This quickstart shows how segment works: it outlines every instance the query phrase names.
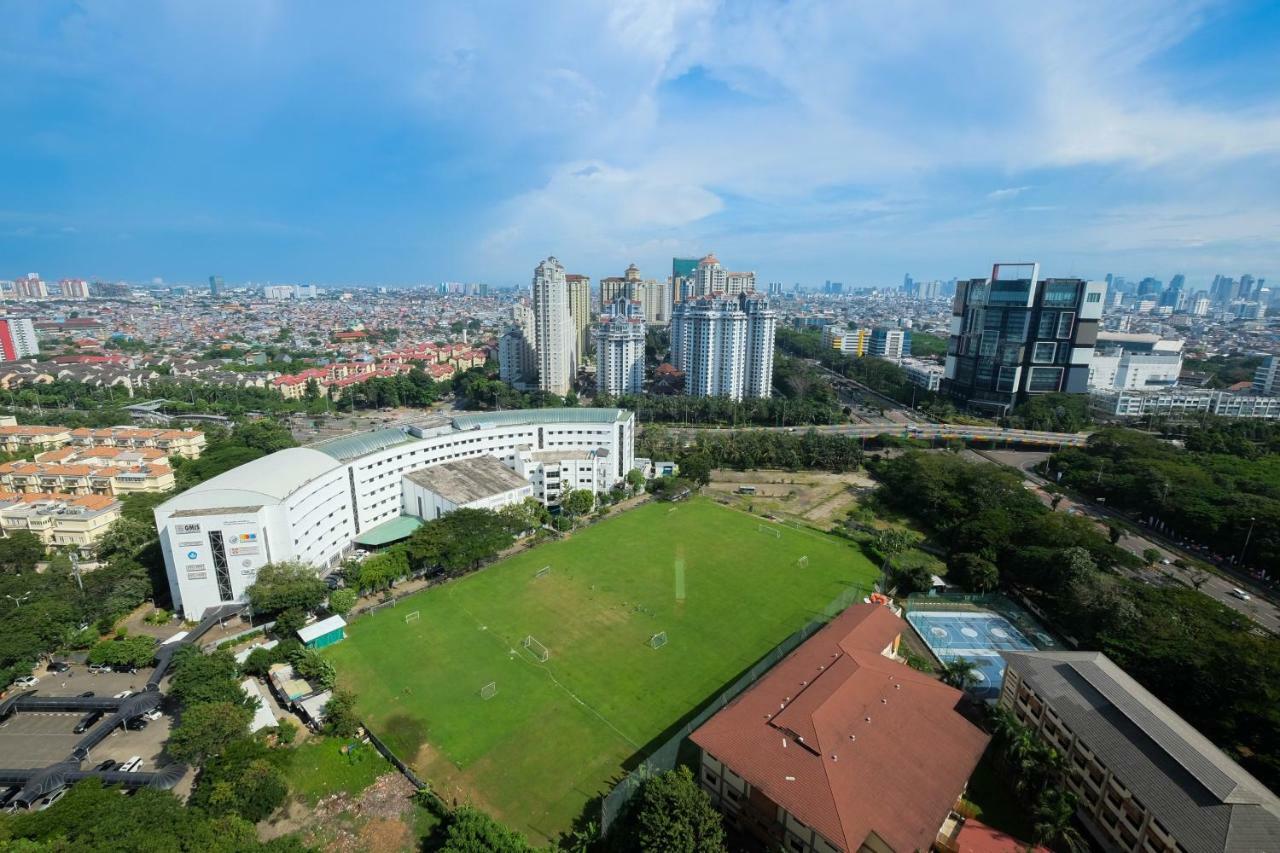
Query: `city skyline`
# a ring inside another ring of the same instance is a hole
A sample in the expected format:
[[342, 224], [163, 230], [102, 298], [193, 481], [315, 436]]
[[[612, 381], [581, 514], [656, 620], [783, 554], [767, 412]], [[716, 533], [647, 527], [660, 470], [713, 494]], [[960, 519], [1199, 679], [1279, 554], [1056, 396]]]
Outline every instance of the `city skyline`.
[[1260, 191], [1280, 180], [1280, 73], [1267, 53], [1280, 31], [1280, 14], [1264, 3], [1079, 5], [1069, 9], [978, 7], [958, 21], [945, 10], [704, 3], [531, 8], [495, 15], [403, 5], [376, 19], [345, 9], [310, 15], [291, 3], [197, 8], [185, 4], [79, 5], [1, 3], [0, 67], [12, 85], [0, 98], [0, 115], [13, 130], [0, 145], [0, 167], [10, 191], [0, 214], [1, 275], [201, 282], [209, 277], [340, 284], [480, 280], [503, 284], [525, 281], [531, 260], [553, 254], [594, 279], [627, 263], [663, 270], [673, 257], [718, 253], [766, 281], [890, 285], [908, 271], [920, 279], [980, 276], [992, 257], [1035, 257], [1054, 275], [1099, 279], [1108, 273], [1210, 280], [1215, 273], [1269, 275], [1280, 244], [1280, 204]]

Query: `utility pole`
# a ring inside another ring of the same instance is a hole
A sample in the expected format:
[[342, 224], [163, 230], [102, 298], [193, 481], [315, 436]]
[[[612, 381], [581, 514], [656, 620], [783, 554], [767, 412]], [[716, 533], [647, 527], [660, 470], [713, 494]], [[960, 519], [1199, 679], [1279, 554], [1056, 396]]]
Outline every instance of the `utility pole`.
[[1255, 517], [1250, 517], [1250, 525], [1241, 551], [1239, 563], [1242, 568], [1243, 566], [1247, 550], [1256, 519]]

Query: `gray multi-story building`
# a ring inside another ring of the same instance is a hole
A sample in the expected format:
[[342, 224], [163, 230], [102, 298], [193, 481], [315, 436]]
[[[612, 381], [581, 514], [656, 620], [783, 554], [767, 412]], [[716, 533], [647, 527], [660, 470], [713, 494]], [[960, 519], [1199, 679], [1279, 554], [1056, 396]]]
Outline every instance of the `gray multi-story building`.
[[1061, 392], [1084, 393], [1088, 390], [1088, 376], [1102, 311], [1106, 283], [1071, 279], [1039, 279], [1039, 263], [997, 263], [990, 278], [959, 282], [953, 304], [951, 334], [946, 360], [944, 390], [960, 403], [1001, 414], [1036, 394]]
[[564, 268], [555, 257], [550, 257], [538, 264], [533, 279], [532, 288], [535, 340], [534, 348], [538, 367], [538, 388], [562, 396], [571, 390], [575, 367], [576, 344], [576, 330], [570, 307], [570, 293]]
[[1078, 799], [1077, 815], [1104, 851], [1132, 853], [1251, 853], [1280, 850], [1280, 799], [1101, 652], [1003, 652], [1007, 664], [999, 704], [1063, 756], [1067, 787]]

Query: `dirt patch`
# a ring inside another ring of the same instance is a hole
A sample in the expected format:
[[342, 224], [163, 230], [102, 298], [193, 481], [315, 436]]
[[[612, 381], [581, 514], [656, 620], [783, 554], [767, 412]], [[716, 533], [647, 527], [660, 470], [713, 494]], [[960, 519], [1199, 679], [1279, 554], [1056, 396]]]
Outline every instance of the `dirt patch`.
[[356, 853], [363, 851], [390, 853], [412, 849], [416, 842], [413, 831], [414, 786], [398, 772], [390, 772], [381, 776], [368, 787], [355, 796], [344, 793], [335, 794], [321, 800], [313, 807], [292, 799], [283, 814], [272, 821], [259, 824], [258, 833], [260, 839], [265, 841], [298, 831], [306, 844], [329, 853]]

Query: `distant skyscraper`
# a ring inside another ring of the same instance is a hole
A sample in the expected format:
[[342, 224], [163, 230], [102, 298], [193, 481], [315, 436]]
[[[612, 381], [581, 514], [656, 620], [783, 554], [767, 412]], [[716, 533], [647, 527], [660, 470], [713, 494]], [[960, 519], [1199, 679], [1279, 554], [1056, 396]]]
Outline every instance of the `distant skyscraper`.
[[215, 296], [220, 295], [224, 288], [223, 278], [221, 276], [211, 275], [209, 279], [210, 295]]
[[734, 298], [713, 295], [686, 300], [674, 308], [671, 336], [673, 365], [686, 374], [685, 389], [691, 396], [722, 396], [737, 400], [747, 397], [767, 397], [771, 395], [773, 356], [776, 313], [769, 305], [767, 297], [757, 293], [743, 293]]
[[0, 320], [0, 360], [11, 361], [28, 357], [34, 357], [39, 355], [39, 350], [37, 338], [33, 323], [30, 319], [19, 319], [9, 318]]
[[574, 328], [574, 351], [572, 363], [574, 369], [583, 362], [590, 348], [590, 328], [592, 320], [590, 277], [583, 275], [567, 274], [565, 278], [569, 294], [569, 306]]
[[689, 287], [699, 262], [698, 258], [673, 258], [672, 268], [671, 287], [674, 302], [680, 302], [689, 295]]
[[952, 335], [946, 359], [944, 389], [960, 402], [1002, 413], [1026, 400], [1029, 395], [1058, 392], [1086, 393], [1089, 367], [1102, 313], [1105, 284], [1074, 279], [1039, 279], [1039, 264], [995, 264], [991, 278], [960, 282], [953, 310], [953, 326], [959, 332]]
[[571, 388], [573, 376], [574, 327], [569, 304], [569, 290], [563, 267], [555, 257], [550, 257], [536, 267], [532, 284], [532, 294], [535, 334], [535, 344], [539, 389], [564, 396]]
[[780, 282], [769, 282], [767, 286], [769, 296], [781, 296], [783, 292], [783, 284]]
[[1183, 300], [1183, 291], [1185, 284], [1185, 276], [1182, 274], [1176, 274], [1170, 279], [1170, 284], [1161, 297], [1160, 302], [1160, 306], [1170, 308], [1176, 311], [1181, 309]]
[[826, 280], [824, 284], [824, 293], [831, 295], [839, 295], [843, 293], [843, 284], [840, 282], [834, 282], [830, 280]]
[[912, 277], [909, 273], [904, 275], [902, 289], [911, 293], [913, 281]]
[[645, 319], [640, 302], [622, 297], [604, 308], [596, 329], [597, 373], [597, 389], [601, 393], [617, 396], [627, 394], [639, 394], [643, 392], [645, 353]]

